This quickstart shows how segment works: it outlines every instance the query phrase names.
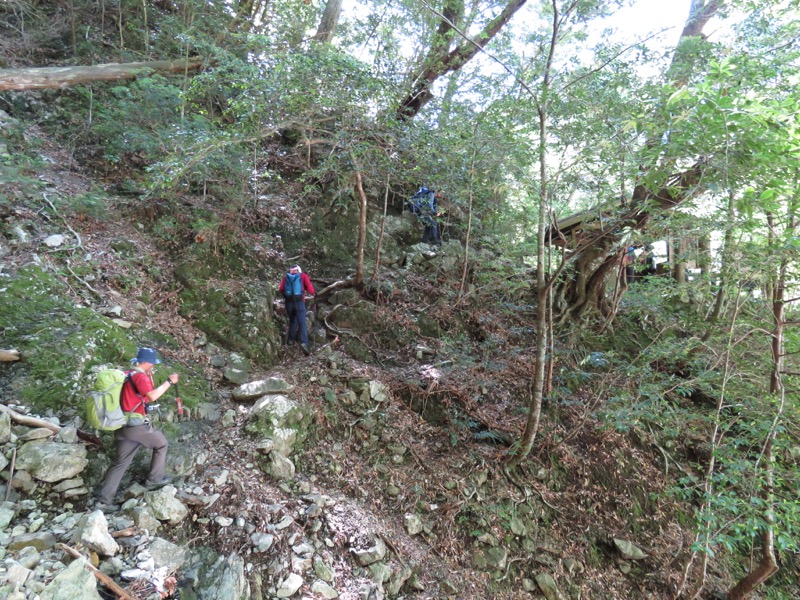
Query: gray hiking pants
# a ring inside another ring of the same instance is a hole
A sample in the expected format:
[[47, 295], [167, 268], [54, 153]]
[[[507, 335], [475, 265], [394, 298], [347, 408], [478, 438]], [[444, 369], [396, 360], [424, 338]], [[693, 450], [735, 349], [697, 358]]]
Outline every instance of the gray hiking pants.
[[108, 470], [101, 488], [97, 496], [98, 500], [111, 504], [123, 477], [130, 466], [138, 450], [142, 446], [153, 450], [148, 478], [148, 481], [157, 481], [164, 478], [168, 445], [168, 441], [162, 432], [156, 429], [150, 423], [132, 427], [124, 427], [115, 431], [116, 453], [114, 462]]

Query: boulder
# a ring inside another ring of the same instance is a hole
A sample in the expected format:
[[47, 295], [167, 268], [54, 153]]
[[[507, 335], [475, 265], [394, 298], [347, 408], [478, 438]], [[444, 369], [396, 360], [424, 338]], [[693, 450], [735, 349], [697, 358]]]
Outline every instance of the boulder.
[[140, 529], [149, 531], [151, 534], [156, 532], [161, 525], [161, 523], [154, 515], [152, 510], [147, 506], [137, 506], [130, 513], [135, 525]]
[[239, 385], [245, 384], [249, 378], [249, 372], [229, 366], [224, 368], [223, 373], [224, 378], [232, 383]]
[[177, 491], [174, 486], [169, 485], [155, 491], [144, 493], [144, 500], [155, 518], [161, 521], [166, 521], [173, 525], [180, 523], [188, 513], [186, 506], [175, 497]]
[[86, 560], [81, 558], [73, 561], [67, 568], [57, 575], [49, 585], [40, 593], [40, 600], [103, 600], [97, 591], [97, 582], [95, 577], [86, 567]]
[[371, 399], [379, 403], [387, 401], [389, 398], [389, 392], [387, 386], [381, 382], [373, 380], [368, 383], [369, 388], [369, 394]]
[[367, 566], [381, 560], [386, 556], [387, 550], [386, 545], [380, 537], [377, 537], [373, 546], [364, 550], [351, 549], [351, 551], [360, 565], [363, 566]]
[[506, 567], [508, 556], [508, 550], [500, 546], [495, 547], [489, 547], [484, 549], [480, 549], [474, 556], [475, 563], [480, 569], [492, 571], [502, 571]]
[[5, 578], [8, 582], [16, 587], [20, 587], [23, 586], [32, 573], [30, 569], [22, 565], [19, 562], [9, 559], [5, 563]]
[[219, 404], [210, 402], [203, 403], [200, 403], [196, 408], [197, 414], [197, 418], [212, 421], [218, 421], [221, 417]]
[[44, 427], [39, 427], [37, 428], [29, 429], [27, 432], [19, 436], [19, 441], [24, 442], [45, 439], [49, 437], [56, 435], [51, 429]]
[[233, 399], [237, 401], [244, 401], [253, 400], [269, 394], [276, 394], [287, 393], [293, 390], [294, 386], [279, 378], [271, 377], [265, 380], [258, 380], [243, 384], [233, 390], [232, 395]]
[[84, 487], [84, 480], [80, 477], [75, 478], [62, 481], [53, 487], [53, 492], [61, 493], [78, 488]]
[[17, 559], [19, 563], [26, 568], [33, 570], [38, 566], [41, 561], [41, 555], [39, 551], [32, 547], [28, 546], [19, 551]]
[[11, 502], [6, 501], [0, 504], [0, 531], [5, 530], [11, 522], [16, 514], [15, 505]]
[[551, 575], [544, 573], [538, 573], [535, 578], [537, 585], [547, 599], [548, 600], [566, 600], [565, 596], [560, 591], [555, 581]]
[[188, 566], [184, 574], [188, 587], [181, 587], [181, 598], [185, 600], [215, 600], [219, 599], [246, 600], [250, 598], [250, 590], [245, 571], [245, 565], [243, 559], [234, 553], [226, 557], [217, 554], [208, 548], [199, 548], [192, 553], [188, 561]]
[[35, 490], [38, 485], [29, 472], [24, 470], [17, 470], [11, 480], [10, 484], [12, 488], [23, 492], [28, 495], [29, 495]]
[[313, 558], [313, 570], [317, 577], [326, 582], [331, 583], [333, 582], [335, 577], [333, 569], [325, 562], [323, 558], [316, 554]]
[[168, 574], [174, 573], [182, 568], [186, 560], [186, 556], [187, 550], [162, 538], [153, 538], [150, 547], [150, 554], [153, 559], [155, 568], [160, 569], [165, 567]]
[[411, 513], [407, 513], [404, 517], [404, 523], [407, 533], [412, 536], [416, 535], [422, 532], [424, 528], [422, 520], [418, 515]]
[[16, 465], [18, 469], [29, 472], [34, 478], [45, 482], [52, 483], [73, 478], [82, 472], [88, 464], [86, 448], [82, 445], [35, 441], [24, 444], [18, 452]]
[[312, 592], [322, 597], [323, 598], [331, 600], [339, 597], [338, 592], [332, 587], [328, 584], [323, 581], [319, 580], [312, 584], [311, 589]]
[[312, 416], [311, 412], [303, 410], [300, 405], [287, 397], [282, 395], [269, 395], [262, 398], [254, 405], [248, 422], [245, 428], [247, 432], [262, 438], [268, 438], [274, 441], [273, 451], [288, 457], [294, 450], [297, 444], [301, 443], [307, 435]]
[[119, 550], [119, 546], [110, 534], [108, 530], [108, 523], [103, 512], [99, 510], [96, 510], [84, 516], [79, 523], [73, 535], [73, 541], [82, 543], [88, 548], [99, 555], [104, 556], [114, 556]]
[[46, 531], [42, 532], [21, 534], [13, 537], [7, 549], [13, 552], [29, 546], [34, 548], [40, 552], [53, 547], [56, 543], [56, 537], [51, 533]]
[[296, 470], [294, 463], [288, 458], [279, 453], [274, 451], [269, 453], [269, 461], [262, 465], [262, 469], [268, 474], [280, 481], [288, 481], [294, 478]]
[[291, 573], [287, 578], [283, 580], [277, 590], [276, 595], [279, 598], [287, 598], [293, 596], [300, 588], [303, 584], [303, 578], [299, 575], [295, 573]]
[[645, 553], [631, 542], [616, 538], [613, 540], [616, 547], [620, 553], [623, 559], [630, 560], [641, 560], [647, 557]]
[[261, 553], [266, 552], [272, 547], [275, 537], [271, 534], [263, 532], [255, 532], [249, 536], [255, 548], [255, 552]]

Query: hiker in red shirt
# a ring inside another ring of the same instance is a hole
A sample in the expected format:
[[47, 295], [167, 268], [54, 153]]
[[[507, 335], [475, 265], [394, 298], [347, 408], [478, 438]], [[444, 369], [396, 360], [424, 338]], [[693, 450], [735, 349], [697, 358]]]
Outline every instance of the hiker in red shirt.
[[305, 298], [307, 292], [311, 297], [316, 293], [308, 275], [303, 273], [299, 265], [294, 265], [284, 276], [279, 287], [279, 292], [284, 296], [286, 309], [289, 319], [289, 323], [286, 341], [287, 345], [299, 338], [303, 352], [307, 357], [310, 353], [307, 329]]
[[153, 450], [149, 473], [145, 486], [149, 489], [154, 490], [171, 482], [172, 478], [165, 473], [168, 442], [164, 434], [152, 425], [146, 411], [146, 404], [157, 401], [172, 385], [178, 384], [179, 377], [177, 373], [170, 374], [165, 382], [155, 388], [152, 372], [154, 365], [161, 363], [154, 348], [139, 348], [136, 358], [131, 361], [136, 364], [122, 387], [120, 404], [123, 411], [128, 418], [126, 425], [115, 432], [116, 455], [113, 463], [107, 472], [97, 497], [95, 508], [106, 511], [118, 510], [119, 506], [113, 504], [113, 500], [122, 479], [141, 446]]

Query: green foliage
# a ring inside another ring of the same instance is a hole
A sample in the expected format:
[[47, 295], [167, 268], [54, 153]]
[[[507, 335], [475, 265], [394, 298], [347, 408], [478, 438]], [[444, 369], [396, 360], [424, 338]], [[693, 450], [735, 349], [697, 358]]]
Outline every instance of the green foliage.
[[[796, 464], [790, 460], [778, 460], [773, 467], [773, 482], [768, 481], [761, 452], [773, 426], [778, 428], [773, 450], [776, 456], [789, 456], [792, 443], [783, 427], [796, 419], [800, 406], [795, 392], [788, 394], [784, 405], [768, 394], [771, 365], [768, 337], [752, 336], [748, 332], [769, 329], [770, 306], [744, 299], [733, 329], [716, 329], [702, 318], [706, 311], [695, 311], [693, 304], [682, 301], [685, 290], [704, 286], [703, 282], [679, 286], [656, 279], [634, 285], [624, 298], [621, 316], [605, 356], [623, 358], [608, 365], [610, 373], [624, 369], [627, 383], [608, 398], [605, 417], [609, 425], [623, 431], [650, 431], [662, 449], [691, 467], [688, 475], [677, 480], [672, 493], [699, 508], [693, 514], [695, 526], [701, 534], [696, 550], [745, 554], [756, 535], [769, 524], [765, 520], [770, 511], [775, 517], [776, 546], [782, 551], [795, 552], [800, 516], [792, 491], [800, 478]], [[706, 488], [703, 484], [703, 475], [713, 452], [716, 467]], [[699, 337], [710, 330], [711, 339], [701, 344]], [[718, 353], [723, 353], [730, 365], [726, 368]], [[598, 348], [599, 338], [589, 345]]]

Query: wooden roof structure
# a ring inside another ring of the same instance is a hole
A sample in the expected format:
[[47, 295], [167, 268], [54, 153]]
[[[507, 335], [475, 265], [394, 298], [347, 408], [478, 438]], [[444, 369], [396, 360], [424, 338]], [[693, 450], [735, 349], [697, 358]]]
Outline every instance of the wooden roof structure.
[[614, 201], [575, 213], [557, 221], [551, 225], [547, 233], [547, 242], [555, 246], [567, 248], [574, 247], [587, 235], [596, 235], [605, 229], [609, 229], [619, 223], [623, 207]]

